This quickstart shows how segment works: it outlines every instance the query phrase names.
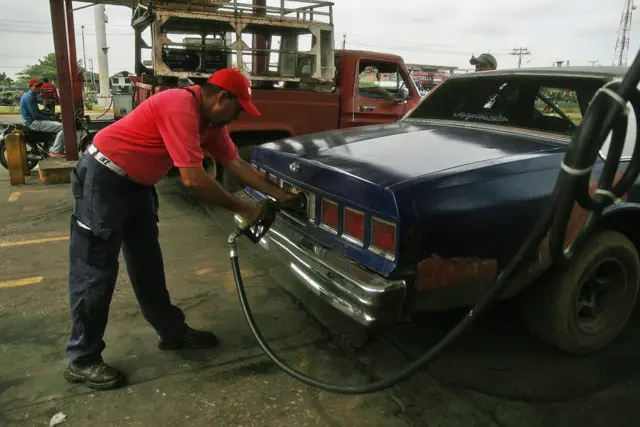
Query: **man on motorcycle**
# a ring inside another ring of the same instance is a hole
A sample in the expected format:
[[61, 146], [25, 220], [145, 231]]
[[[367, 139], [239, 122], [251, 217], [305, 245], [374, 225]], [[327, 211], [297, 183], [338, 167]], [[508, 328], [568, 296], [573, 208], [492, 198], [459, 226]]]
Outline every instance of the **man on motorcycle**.
[[64, 157], [64, 150], [63, 127], [61, 123], [53, 120], [51, 115], [47, 112], [39, 109], [36, 96], [41, 90], [42, 86], [42, 82], [36, 78], [31, 78], [28, 83], [29, 91], [23, 95], [20, 101], [20, 110], [23, 123], [31, 129], [35, 131], [56, 133], [56, 139], [49, 153], [51, 157]]

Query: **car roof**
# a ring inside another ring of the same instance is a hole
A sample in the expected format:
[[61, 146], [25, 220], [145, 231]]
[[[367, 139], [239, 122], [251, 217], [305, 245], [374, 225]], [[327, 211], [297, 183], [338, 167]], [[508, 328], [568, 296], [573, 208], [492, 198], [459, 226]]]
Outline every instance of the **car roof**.
[[607, 79], [620, 78], [624, 77], [629, 68], [628, 66], [571, 66], [569, 67], [552, 67], [507, 69], [492, 71], [474, 72], [463, 74], [457, 74], [450, 77], [446, 80], [465, 78], [480, 78], [486, 76], [513, 76], [517, 75], [526, 76], [536, 76], [559, 77], [563, 76], [582, 77], [607, 78]]

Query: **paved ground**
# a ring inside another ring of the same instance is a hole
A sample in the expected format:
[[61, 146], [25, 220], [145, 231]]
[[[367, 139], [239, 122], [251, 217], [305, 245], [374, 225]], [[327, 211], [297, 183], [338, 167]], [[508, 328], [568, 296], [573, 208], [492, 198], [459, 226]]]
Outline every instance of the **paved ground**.
[[[123, 265], [111, 310], [104, 357], [128, 373], [131, 384], [117, 391], [97, 392], [66, 384], [60, 375], [65, 365], [64, 346], [69, 327], [66, 288], [69, 213], [71, 209], [68, 185], [44, 187], [36, 182], [20, 187], [9, 187], [5, 170], [0, 173], [0, 390], [0, 426], [43, 426], [58, 412], [66, 413], [68, 426], [149, 426], [153, 425], [228, 426], [408, 426], [451, 427], [500, 426], [510, 427], [601, 426], [622, 427], [638, 425], [640, 331], [633, 327], [610, 350], [587, 358], [570, 358], [541, 344], [527, 334], [510, 305], [498, 308], [427, 371], [390, 390], [366, 396], [339, 396], [320, 392], [293, 381], [262, 356], [243, 320], [229, 269], [225, 240], [231, 225], [230, 214], [197, 207], [184, 194], [173, 178], [160, 183], [161, 209], [160, 229], [170, 293], [194, 327], [213, 329], [223, 342], [215, 351], [161, 352], [155, 348], [155, 335], [140, 314]], [[295, 366], [333, 382], [358, 383], [391, 373], [424, 352], [455, 322], [460, 313], [424, 317], [411, 324], [367, 332], [325, 307], [295, 286], [295, 279], [275, 260], [244, 240], [240, 247], [248, 292], [258, 320], [270, 342]]]

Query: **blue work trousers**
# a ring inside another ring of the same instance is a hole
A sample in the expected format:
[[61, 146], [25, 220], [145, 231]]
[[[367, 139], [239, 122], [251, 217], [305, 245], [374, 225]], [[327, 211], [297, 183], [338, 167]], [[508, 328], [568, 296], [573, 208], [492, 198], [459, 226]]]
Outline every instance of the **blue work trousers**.
[[158, 197], [154, 186], [141, 185], [112, 171], [85, 152], [72, 173], [71, 177], [74, 205], [70, 228], [69, 296], [72, 326], [67, 346], [67, 353], [70, 360], [78, 364], [90, 364], [102, 361], [101, 354], [105, 347], [103, 337], [107, 323], [110, 305], [119, 269], [118, 259], [121, 246], [130, 280], [144, 317], [164, 340], [179, 340], [187, 330], [184, 313], [171, 303], [166, 285], [162, 255], [158, 237]]

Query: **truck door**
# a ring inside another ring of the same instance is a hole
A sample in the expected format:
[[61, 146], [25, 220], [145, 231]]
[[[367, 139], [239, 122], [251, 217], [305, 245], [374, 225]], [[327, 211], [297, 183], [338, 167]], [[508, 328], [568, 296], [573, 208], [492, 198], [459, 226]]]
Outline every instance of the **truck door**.
[[358, 126], [387, 123], [392, 123], [400, 119], [407, 108], [404, 101], [413, 95], [414, 88], [409, 78], [397, 62], [373, 59], [359, 58], [353, 97], [353, 105], [352, 126]]

